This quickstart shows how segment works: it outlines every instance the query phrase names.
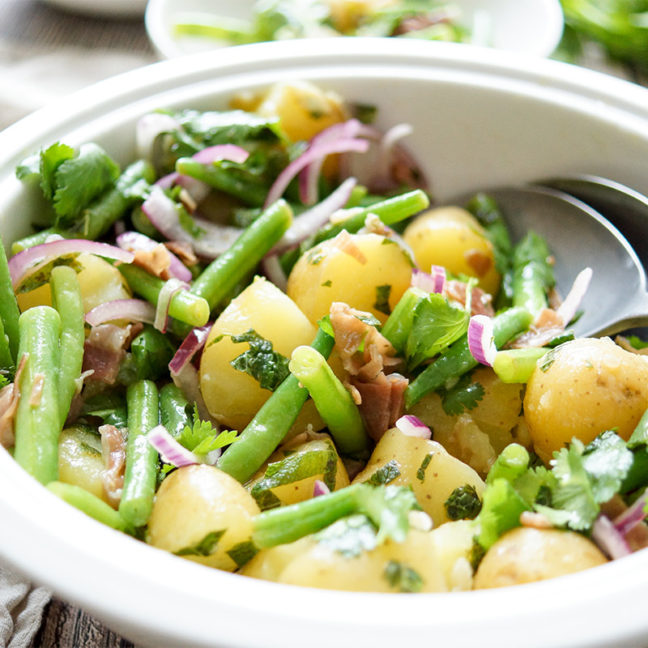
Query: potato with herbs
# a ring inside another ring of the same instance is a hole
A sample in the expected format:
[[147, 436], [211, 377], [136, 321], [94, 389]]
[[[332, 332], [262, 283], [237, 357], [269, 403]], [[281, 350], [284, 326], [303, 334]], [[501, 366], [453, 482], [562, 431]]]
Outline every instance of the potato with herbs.
[[493, 295], [497, 293], [500, 281], [500, 277], [495, 267], [494, 249], [478, 221], [467, 211], [459, 207], [449, 206], [432, 209], [418, 216], [405, 230], [403, 238], [413, 251], [416, 260], [421, 269], [428, 273], [432, 265], [442, 266], [455, 275], [462, 274], [477, 278], [482, 289]]
[[205, 565], [229, 571], [235, 570], [238, 565], [228, 552], [250, 539], [254, 516], [260, 512], [255, 501], [237, 480], [217, 468], [204, 464], [180, 467], [164, 480], [157, 493], [148, 525], [147, 542], [156, 547]]
[[524, 401], [525, 416], [536, 451], [547, 462], [554, 452], [566, 446], [574, 437], [586, 444], [606, 430], [615, 429], [620, 436], [627, 440], [648, 406], [648, 358], [626, 351], [607, 338], [599, 339], [583, 338], [564, 343], [548, 353], [537, 365], [528, 383]]
[[396, 428], [387, 431], [375, 448], [365, 469], [355, 478], [354, 482], [385, 483], [402, 486], [411, 486], [420, 506], [432, 519], [435, 527], [450, 520], [445, 507], [445, 503], [455, 489], [469, 484], [475, 488], [478, 496], [483, 492], [484, 484], [481, 478], [471, 467], [452, 456], [437, 442], [403, 434]]
[[383, 323], [410, 284], [412, 269], [411, 259], [402, 247], [390, 239], [374, 233], [360, 234], [349, 234], [344, 231], [336, 237], [323, 242], [308, 251], [297, 261], [288, 278], [287, 293], [310, 320], [314, 323], [329, 313], [332, 302], [343, 302], [350, 305], [355, 309], [372, 313]]
[[[230, 363], [249, 349], [249, 343], [233, 341], [231, 336], [238, 336], [252, 330], [273, 344], [273, 350], [287, 358], [298, 345], [310, 345], [318, 330], [305, 316], [294, 302], [273, 284], [258, 276], [245, 290], [228, 305], [215, 321], [205, 346], [200, 366], [200, 388], [210, 414], [222, 424], [242, 431], [273, 392], [261, 387], [259, 380], [245, 372], [234, 368]], [[294, 428], [301, 431], [310, 423], [317, 429], [324, 427], [311, 401], [304, 406]]]
[[544, 580], [584, 570], [607, 562], [606, 558], [592, 542], [578, 533], [553, 529], [540, 529], [524, 527], [518, 527], [506, 533], [491, 547], [482, 560], [477, 570], [474, 581], [474, 589], [480, 589], [502, 587]]

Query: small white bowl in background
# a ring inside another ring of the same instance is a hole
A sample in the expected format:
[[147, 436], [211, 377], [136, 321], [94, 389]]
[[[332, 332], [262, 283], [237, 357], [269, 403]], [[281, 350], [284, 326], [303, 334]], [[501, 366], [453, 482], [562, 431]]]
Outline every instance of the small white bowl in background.
[[[474, 28], [474, 35], [480, 45], [486, 45], [511, 52], [547, 57], [554, 51], [560, 40], [563, 29], [563, 15], [559, 0], [453, 0], [451, 4], [461, 12], [461, 24]], [[146, 29], [153, 46], [161, 58], [173, 58], [186, 54], [212, 50], [227, 44], [212, 39], [174, 35], [174, 26], [182, 15], [194, 12], [248, 21], [258, 0], [153, 0], [149, 0], [145, 15]]]
[[90, 16], [109, 18], [135, 18], [143, 15], [146, 7], [146, 0], [42, 0], [45, 2], [57, 8], [72, 12]]

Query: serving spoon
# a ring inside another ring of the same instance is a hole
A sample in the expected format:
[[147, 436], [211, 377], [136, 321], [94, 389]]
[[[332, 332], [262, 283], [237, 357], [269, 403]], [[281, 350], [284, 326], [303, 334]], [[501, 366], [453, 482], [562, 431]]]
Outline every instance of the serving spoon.
[[[581, 305], [583, 314], [572, 327], [576, 336], [591, 336], [610, 335], [634, 327], [648, 324], [648, 294], [646, 290], [646, 276], [642, 263], [630, 244], [616, 227], [588, 204], [569, 194], [552, 188], [530, 185], [510, 187], [498, 187], [483, 192], [494, 198], [502, 211], [514, 241], [521, 239], [528, 230], [534, 230], [545, 238], [555, 259], [556, 283], [564, 297], [580, 271], [589, 266], [593, 271], [592, 280]], [[475, 192], [468, 196], [463, 196], [454, 204], [464, 204]]]

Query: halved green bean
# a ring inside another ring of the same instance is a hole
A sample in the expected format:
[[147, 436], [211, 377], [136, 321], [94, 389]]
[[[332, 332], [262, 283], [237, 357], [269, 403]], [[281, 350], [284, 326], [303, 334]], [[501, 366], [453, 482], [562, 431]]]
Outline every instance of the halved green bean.
[[132, 531], [130, 525], [123, 519], [119, 513], [112, 508], [105, 502], [93, 494], [78, 486], [55, 481], [48, 484], [47, 487], [50, 491], [69, 504], [96, 520], [114, 529], [124, 532], [128, 532]]
[[[186, 290], [182, 290], [174, 294], [169, 304], [169, 316], [193, 327], [205, 325], [209, 319], [210, 309], [206, 300], [194, 293]], [[154, 305], [157, 305], [159, 294], [165, 282], [149, 273], [145, 270], [133, 264], [119, 264], [118, 268], [125, 278], [132, 290]]]
[[191, 289], [192, 293], [207, 300], [212, 311], [225, 298], [239, 280], [254, 269], [265, 255], [281, 238], [292, 223], [292, 211], [284, 200], [279, 200], [274, 203], [249, 225], [232, 245], [229, 250], [210, 263], [193, 283]]
[[360, 209], [354, 208], [351, 216], [342, 222], [330, 225], [322, 229], [316, 236], [313, 244], [332, 238], [344, 230], [355, 233], [364, 227], [366, 218], [370, 214], [376, 214], [384, 224], [391, 225], [399, 222], [427, 208], [430, 202], [426, 193], [421, 190], [414, 190], [373, 204]]
[[153, 503], [159, 463], [158, 454], [147, 439], [148, 432], [159, 423], [158, 392], [154, 382], [146, 380], [141, 380], [129, 386], [127, 392], [128, 427], [129, 431], [126, 452], [126, 464], [123, 491], [118, 511], [125, 521], [136, 528], [146, 524], [150, 515]]
[[[405, 399], [406, 409], [410, 408], [420, 400], [424, 395], [447, 385], [449, 381], [455, 380], [475, 367], [478, 363], [471, 354], [466, 335], [451, 345], [447, 351], [425, 369], [415, 380], [410, 383], [405, 392]], [[497, 315], [493, 320], [495, 345], [499, 348], [515, 335], [527, 329], [532, 320], [531, 314], [523, 308], [512, 308]]]
[[[242, 482], [247, 481], [263, 464], [282, 441], [295, 421], [308, 397], [308, 390], [299, 386], [299, 380], [293, 375], [289, 375], [272, 394], [238, 438], [221, 457], [217, 465], [222, 470]], [[329, 357], [334, 345], [334, 339], [320, 329], [311, 346], [325, 357]]]
[[62, 423], [66, 420], [82, 369], [85, 337], [84, 320], [84, 313], [79, 282], [76, 272], [72, 268], [65, 266], [59, 266], [52, 269], [50, 282], [52, 297], [52, 304], [59, 314], [61, 322], [59, 381], [59, 408]]
[[502, 382], [509, 383], [527, 383], [537, 364], [538, 360], [546, 354], [550, 349], [545, 347], [540, 348], [534, 348], [512, 349], [498, 352], [494, 360], [493, 368], [498, 377]]
[[161, 423], [171, 435], [177, 438], [181, 433], [186, 425], [191, 427], [192, 422], [187, 410], [189, 404], [186, 398], [180, 389], [174, 383], [168, 383], [160, 390], [159, 399]]
[[20, 396], [15, 422], [15, 445], [14, 458], [25, 470], [44, 485], [58, 478], [58, 442], [63, 423], [60, 412], [58, 378], [60, 352], [59, 347], [61, 324], [58, 312], [49, 306], [39, 306], [28, 309], [19, 318], [20, 343], [18, 353], [21, 359], [26, 353], [27, 357], [19, 382]]
[[299, 346], [293, 351], [289, 365], [290, 371], [308, 391], [337, 446], [342, 453], [349, 455], [359, 453], [367, 449], [369, 441], [358, 409], [348, 391], [333, 372], [323, 355], [310, 346]]
[[19, 327], [18, 322], [20, 314], [13, 288], [4, 245], [0, 237], [0, 317], [3, 321], [5, 334], [7, 335], [9, 347], [14, 361], [16, 361], [19, 343]]

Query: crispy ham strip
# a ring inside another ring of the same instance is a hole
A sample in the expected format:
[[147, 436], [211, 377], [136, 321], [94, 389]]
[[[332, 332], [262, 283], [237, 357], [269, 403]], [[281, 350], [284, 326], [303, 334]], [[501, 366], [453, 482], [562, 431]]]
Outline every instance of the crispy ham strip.
[[138, 250], [134, 251], [134, 264], [146, 270], [155, 276], [165, 280], [171, 279], [171, 275], [170, 271], [171, 259], [169, 251], [165, 245], [161, 243], [150, 250]]
[[112, 506], [116, 508], [119, 504], [123, 488], [125, 467], [126, 447], [124, 436], [121, 431], [112, 425], [101, 425], [98, 430], [101, 436], [102, 452], [102, 457], [104, 464], [104, 469], [102, 473], [102, 480], [105, 492]]
[[6, 448], [12, 447], [15, 441], [14, 430], [14, 421], [20, 397], [20, 390], [19, 385], [21, 376], [28, 357], [25, 353], [20, 360], [15, 375], [14, 382], [7, 385], [0, 390], [0, 445]]
[[116, 381], [121, 363], [125, 355], [125, 350], [134, 336], [141, 330], [142, 325], [129, 325], [125, 327], [120, 327], [113, 324], [101, 324], [92, 328], [84, 344], [83, 372], [93, 372], [90, 376], [91, 380], [105, 383], [111, 385]]
[[[471, 290], [471, 315], [485, 315], [489, 317], [493, 317], [495, 313], [491, 303], [493, 297], [476, 286]], [[464, 306], [466, 305], [467, 297], [467, 283], [455, 280], [449, 280], [445, 282], [444, 293], [447, 298]]]

